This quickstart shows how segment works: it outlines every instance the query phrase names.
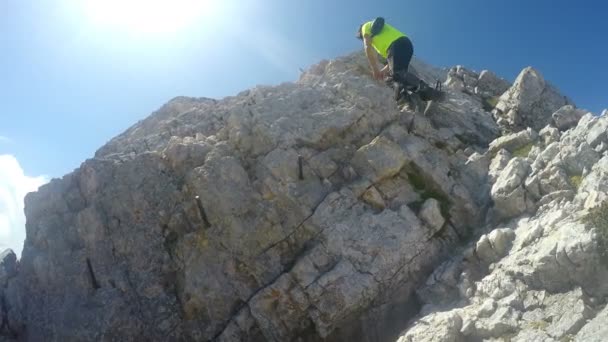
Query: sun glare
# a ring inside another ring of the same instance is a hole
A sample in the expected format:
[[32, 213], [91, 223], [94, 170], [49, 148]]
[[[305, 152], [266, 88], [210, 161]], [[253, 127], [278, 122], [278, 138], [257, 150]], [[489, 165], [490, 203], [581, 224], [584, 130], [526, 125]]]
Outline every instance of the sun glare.
[[85, 0], [87, 15], [95, 24], [130, 33], [174, 33], [210, 15], [215, 11], [220, 0]]

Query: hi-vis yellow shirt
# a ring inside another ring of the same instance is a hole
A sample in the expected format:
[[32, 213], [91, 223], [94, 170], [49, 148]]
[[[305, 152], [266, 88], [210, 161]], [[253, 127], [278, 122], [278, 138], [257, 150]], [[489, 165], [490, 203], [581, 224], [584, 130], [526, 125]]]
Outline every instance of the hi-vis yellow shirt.
[[[393, 42], [397, 39], [406, 35], [402, 33], [389, 24], [385, 23], [380, 33], [372, 37], [372, 45], [377, 52], [383, 57], [386, 58], [387, 56], [388, 49]], [[363, 36], [367, 35], [371, 36], [371, 30], [373, 22], [369, 21], [364, 24], [362, 28], [362, 34]]]

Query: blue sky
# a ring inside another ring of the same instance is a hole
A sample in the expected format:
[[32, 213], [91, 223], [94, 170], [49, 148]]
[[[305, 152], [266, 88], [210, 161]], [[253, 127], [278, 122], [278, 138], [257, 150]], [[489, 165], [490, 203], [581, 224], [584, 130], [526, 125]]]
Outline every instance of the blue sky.
[[[400, 1], [310, 0], [203, 0], [206, 4], [198, 15], [174, 23], [161, 17], [153, 19], [164, 27], [179, 24], [179, 28], [169, 32], [141, 32], [130, 27], [134, 13], [120, 14], [134, 9], [124, 5], [107, 10], [128, 21], [119, 23], [99, 16], [100, 7], [93, 8], [85, 4], [117, 2], [113, 0], [0, 0], [0, 155], [14, 156], [23, 174], [31, 176], [59, 177], [77, 167], [100, 146], [177, 95], [217, 98], [233, 94], [257, 84], [274, 84], [297, 79], [298, 71], [324, 58], [332, 58], [361, 48], [353, 33], [362, 21], [382, 16], [411, 37], [417, 57], [439, 66], [464, 65], [476, 70], [489, 69], [510, 80], [514, 79], [520, 70], [529, 65], [533, 66], [580, 106], [598, 113], [608, 105], [608, 25], [607, 20], [608, 6], [599, 1], [587, 2], [537, 0], [488, 1], [478, 0], [444, 1], [434, 0]], [[145, 11], [147, 6], [136, 3], [136, 11]], [[122, 0], [123, 5], [138, 0]]]

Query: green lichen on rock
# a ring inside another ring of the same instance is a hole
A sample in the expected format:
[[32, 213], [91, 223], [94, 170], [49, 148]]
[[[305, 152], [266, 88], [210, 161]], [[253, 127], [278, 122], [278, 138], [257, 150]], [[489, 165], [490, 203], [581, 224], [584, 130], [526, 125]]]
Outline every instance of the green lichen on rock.
[[588, 213], [584, 220], [591, 228], [595, 228], [597, 233], [597, 239], [598, 248], [601, 260], [606, 265], [608, 265], [608, 202], [604, 202], [601, 206], [593, 209]]
[[483, 100], [482, 105], [485, 111], [492, 111], [496, 106], [498, 103], [500, 97], [498, 96], [493, 96], [495, 97], [486, 98]]
[[580, 187], [582, 180], [582, 176], [580, 175], [574, 175], [569, 177], [571, 185], [576, 189], [577, 189]]
[[529, 143], [513, 151], [512, 156], [514, 157], [527, 158], [534, 145], [531, 143]]
[[432, 198], [436, 199], [440, 203], [441, 213], [445, 219], [449, 219], [450, 215], [449, 216], [450, 201], [447, 196], [433, 187], [428, 185], [428, 183], [420, 173], [413, 170], [408, 170], [407, 175], [410, 183], [419, 194], [420, 196], [420, 200], [409, 204], [410, 208], [415, 212], [418, 212], [422, 206], [422, 205], [427, 199]]

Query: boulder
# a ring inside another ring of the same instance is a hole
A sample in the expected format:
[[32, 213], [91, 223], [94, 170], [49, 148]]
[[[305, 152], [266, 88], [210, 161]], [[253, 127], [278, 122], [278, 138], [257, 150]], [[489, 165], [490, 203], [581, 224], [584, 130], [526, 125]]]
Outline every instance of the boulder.
[[486, 93], [490, 96], [499, 96], [509, 89], [511, 85], [509, 82], [499, 77], [491, 71], [487, 70], [483, 70], [479, 75], [477, 86], [480, 90], [482, 92]]
[[601, 143], [604, 142], [604, 143], [608, 142], [608, 134], [607, 136], [608, 128], [608, 116], [601, 116], [595, 123], [588, 131], [586, 141], [590, 146], [595, 147]]
[[589, 322], [583, 326], [581, 330], [576, 334], [574, 341], [579, 342], [601, 342], [605, 340], [608, 335], [608, 326], [606, 323], [608, 320], [608, 307], [606, 307], [594, 318]]
[[571, 104], [569, 100], [558, 92], [553, 86], [547, 83], [539, 72], [531, 67], [527, 67], [521, 71], [511, 88], [501, 96], [494, 111], [495, 115], [506, 129], [517, 131], [530, 127], [537, 131], [543, 128], [552, 121], [552, 114], [565, 105]]
[[357, 173], [369, 178], [374, 183], [398, 174], [409, 160], [408, 156], [402, 148], [397, 144], [383, 137], [378, 137], [368, 144], [360, 148], [355, 154], [352, 163]]
[[530, 173], [530, 164], [525, 159], [519, 158], [513, 158], [500, 174], [492, 188], [491, 195], [494, 202], [494, 207], [500, 220], [515, 217], [527, 211], [532, 209], [533, 205], [524, 187], [524, 183], [528, 174]]
[[587, 111], [575, 108], [573, 105], [565, 105], [554, 113], [552, 115], [553, 123], [558, 130], [564, 131], [576, 126], [581, 117], [585, 115]]
[[445, 222], [445, 218], [442, 216], [440, 204], [437, 200], [433, 198], [429, 198], [423, 204], [419, 215], [423, 222], [427, 224], [434, 232], [439, 231], [443, 226]]
[[551, 126], [547, 126], [545, 127], [539, 131], [539, 135], [541, 140], [546, 147], [552, 143], [559, 141], [560, 137], [559, 130], [556, 128]]
[[523, 147], [533, 144], [538, 138], [538, 133], [529, 128], [528, 129], [515, 133], [503, 136], [491, 142], [488, 151], [491, 154], [495, 154], [502, 149], [504, 149], [512, 153]]

